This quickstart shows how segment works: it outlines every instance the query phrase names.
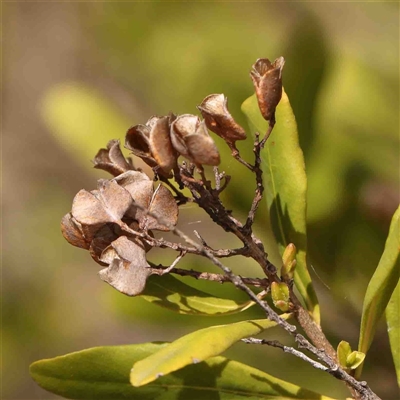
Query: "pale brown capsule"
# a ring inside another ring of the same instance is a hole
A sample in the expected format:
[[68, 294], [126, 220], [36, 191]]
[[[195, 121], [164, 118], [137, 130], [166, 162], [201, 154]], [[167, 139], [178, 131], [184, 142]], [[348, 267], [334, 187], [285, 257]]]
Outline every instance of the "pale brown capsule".
[[133, 166], [130, 159], [126, 160], [121, 151], [120, 146], [119, 140], [111, 140], [107, 145], [107, 149], [100, 149], [93, 160], [94, 168], [98, 169], [102, 169], [110, 173], [114, 176], [117, 176], [129, 170], [134, 170]]
[[206, 127], [205, 122], [200, 120], [199, 117], [189, 114], [185, 114], [177, 117], [171, 124], [171, 140], [173, 145], [178, 152], [196, 164], [201, 165], [218, 165], [220, 162], [220, 158], [218, 150], [213, 140], [209, 134]]
[[139, 124], [130, 128], [127, 132], [125, 138], [125, 147], [129, 150], [136, 156], [140, 158], [147, 164], [151, 167], [156, 167], [157, 163], [151, 153], [150, 148], [149, 141], [150, 131], [150, 127], [146, 125]]
[[243, 128], [238, 124], [236, 122], [228, 110], [227, 103], [227, 99], [224, 94], [211, 94], [204, 99], [201, 104], [197, 107], [200, 111], [209, 130], [210, 130], [218, 135], [228, 142], [233, 143], [238, 140], [242, 140], [246, 139], [246, 134]]
[[283, 57], [279, 57], [272, 63], [267, 59], [258, 59], [252, 68], [250, 75], [254, 85], [261, 113], [266, 121], [275, 121], [275, 110], [282, 96], [282, 71], [285, 61]]
[[152, 116], [144, 125], [137, 125], [129, 129], [126, 134], [125, 141], [125, 147], [130, 150], [152, 168], [156, 168], [158, 173], [169, 178], [171, 169], [176, 165], [176, 161], [178, 156], [171, 143], [169, 132], [169, 127], [172, 116], [170, 115], [165, 117]]
[[195, 163], [202, 165], [207, 165], [216, 166], [220, 164], [220, 155], [218, 150], [214, 141], [209, 134], [204, 120], [199, 125], [194, 135], [190, 135], [186, 137], [186, 143], [189, 150], [190, 154], [193, 159]]
[[152, 127], [150, 132], [149, 143], [151, 153], [159, 166], [164, 172], [168, 172], [176, 166], [177, 160], [177, 152], [173, 147], [171, 142], [169, 124], [169, 116], [165, 116], [157, 119]]

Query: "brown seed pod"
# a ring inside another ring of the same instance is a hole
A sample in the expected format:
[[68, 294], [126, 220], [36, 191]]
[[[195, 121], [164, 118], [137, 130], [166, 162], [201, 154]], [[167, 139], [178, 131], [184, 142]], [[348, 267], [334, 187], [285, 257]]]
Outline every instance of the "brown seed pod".
[[154, 123], [152, 127], [150, 132], [149, 143], [150, 150], [159, 167], [165, 172], [167, 173], [176, 166], [177, 160], [177, 153], [172, 145], [170, 135], [169, 116], [165, 116], [157, 119]]
[[258, 59], [252, 68], [250, 75], [254, 85], [261, 113], [266, 121], [275, 121], [275, 110], [282, 96], [282, 71], [285, 61], [283, 57], [279, 57], [272, 63], [267, 59]]
[[209, 134], [206, 127], [205, 122], [200, 120], [197, 116], [189, 114], [184, 114], [177, 117], [171, 124], [171, 140], [173, 145], [178, 152], [196, 164], [201, 165], [218, 165], [220, 162], [220, 156], [217, 148], [213, 140]]
[[94, 168], [98, 169], [102, 169], [108, 172], [114, 176], [117, 176], [129, 170], [135, 170], [132, 164], [128, 162], [130, 159], [125, 159], [120, 148], [120, 144], [119, 140], [111, 140], [107, 145], [107, 149], [100, 149], [93, 160]]
[[146, 254], [144, 248], [133, 241], [129, 240], [126, 236], [121, 236], [110, 244], [103, 252], [100, 261], [110, 265], [106, 268], [102, 269], [99, 273], [100, 278], [121, 292], [129, 296], [135, 296], [141, 294], [145, 287], [147, 278], [151, 275], [150, 265], [146, 262]]
[[197, 107], [200, 111], [209, 130], [215, 133], [229, 143], [233, 143], [238, 140], [242, 140], [246, 139], [246, 134], [243, 128], [238, 124], [236, 122], [228, 110], [227, 103], [227, 99], [224, 94], [211, 94], [204, 99], [201, 104]]
[[148, 165], [153, 168], [157, 166], [157, 162], [151, 154], [149, 142], [150, 130], [150, 126], [140, 124], [132, 127], [127, 131], [125, 138], [125, 147], [129, 150], [136, 156], [142, 159]]
[[125, 141], [125, 147], [132, 151], [134, 155], [140, 158], [158, 173], [167, 178], [171, 177], [171, 169], [175, 167], [178, 155], [171, 143], [169, 132], [169, 128], [173, 115], [162, 117], [154, 116], [149, 119], [145, 125], [137, 125], [129, 129], [126, 134]]

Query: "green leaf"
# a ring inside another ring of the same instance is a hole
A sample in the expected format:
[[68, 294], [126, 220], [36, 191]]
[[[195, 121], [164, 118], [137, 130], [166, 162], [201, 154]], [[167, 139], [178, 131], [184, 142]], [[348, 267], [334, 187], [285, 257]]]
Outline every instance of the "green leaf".
[[347, 368], [347, 359], [348, 357], [351, 353], [351, 348], [349, 343], [345, 341], [342, 340], [339, 344], [337, 348], [337, 354], [339, 362], [339, 363], [343, 368]]
[[128, 119], [119, 109], [104, 96], [91, 88], [74, 82], [70, 82], [54, 86], [46, 93], [41, 105], [41, 114], [50, 131], [67, 151], [87, 168], [88, 161], [93, 159], [100, 147], [105, 147], [109, 140], [123, 138], [127, 130], [131, 126], [133, 121]]
[[279, 379], [273, 377], [252, 367], [221, 357], [214, 357], [202, 363], [188, 366], [181, 370], [159, 379], [151, 384], [138, 388], [133, 387], [129, 382], [129, 373], [133, 362], [138, 361], [166, 347], [168, 344], [147, 343], [134, 345], [102, 347], [93, 348], [50, 359], [38, 361], [31, 365], [30, 372], [34, 380], [44, 389], [61, 396], [72, 399], [107, 399], [120, 400], [124, 399], [141, 400], [176, 400], [180, 399], [203, 400], [280, 399], [311, 399], [330, 400], [330, 398], [320, 395]]
[[[394, 214], [391, 223], [388, 236], [385, 244], [385, 248], [376, 270], [371, 279], [368, 285], [363, 305], [360, 334], [358, 350], [366, 354], [372, 342], [377, 326], [379, 320], [383, 314], [395, 288], [399, 281], [400, 269], [400, 206]], [[360, 377], [362, 365], [357, 370], [356, 376]]]
[[234, 300], [214, 297], [209, 294], [187, 285], [179, 280], [168, 274], [161, 277], [154, 275], [147, 280], [146, 287], [141, 297], [150, 302], [181, 314], [189, 314], [215, 316], [225, 315], [237, 313], [245, 310], [256, 304], [252, 301], [248, 301], [241, 303]]
[[400, 388], [400, 281], [396, 287], [389, 302], [385, 312], [387, 324], [388, 328], [387, 328], [389, 337], [391, 350], [395, 367], [397, 377], [397, 381]]
[[[320, 324], [320, 310], [317, 297], [307, 268], [306, 255], [307, 240], [306, 233], [306, 194], [307, 184], [303, 154], [299, 145], [296, 122], [289, 100], [284, 91], [281, 100], [276, 110], [276, 124], [262, 154], [265, 190], [271, 221], [272, 228], [278, 244], [281, 256], [287, 245], [292, 242], [298, 250], [297, 257], [297, 264], [294, 278], [296, 286], [307, 307], [316, 322]], [[242, 104], [242, 109], [248, 120], [252, 132], [258, 132], [263, 135], [268, 129], [268, 123], [261, 117], [256, 97], [254, 94]]]
[[[276, 326], [276, 323], [265, 319], [260, 320], [252, 320], [224, 325], [214, 326], [198, 330], [182, 337], [172, 343], [155, 354], [135, 364], [131, 372], [131, 382], [133, 386], [141, 386], [153, 381], [159, 377], [180, 369], [188, 365], [195, 364], [222, 353], [238, 341], [246, 337], [258, 334], [264, 330], [271, 327]], [[291, 314], [284, 314], [283, 317], [287, 317]]]

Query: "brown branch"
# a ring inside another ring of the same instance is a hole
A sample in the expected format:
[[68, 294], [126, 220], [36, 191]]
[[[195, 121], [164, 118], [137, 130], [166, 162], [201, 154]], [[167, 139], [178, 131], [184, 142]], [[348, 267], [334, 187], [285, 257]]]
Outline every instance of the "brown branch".
[[371, 400], [381, 400], [367, 385], [366, 382], [356, 380], [344, 370], [330, 359], [326, 357], [326, 355], [322, 353], [317, 349], [309, 346], [309, 344], [304, 343], [305, 338], [298, 334], [296, 336], [296, 341], [300, 343], [300, 349], [302, 346], [314, 354], [323, 362], [328, 366], [326, 366], [314, 360], [292, 347], [286, 346], [275, 340], [271, 341], [263, 339], [251, 338], [242, 339], [242, 341], [248, 344], [256, 344], [267, 345], [278, 348], [307, 362], [317, 369], [327, 372], [339, 380], [344, 381], [358, 394], [360, 399]]
[[[213, 273], [196, 271], [191, 269], [191, 270], [176, 268], [174, 263], [173, 268], [163, 266], [163, 265], [154, 266], [150, 267], [153, 274], [162, 275], [166, 273], [167, 270], [170, 273], [185, 277], [191, 277], [197, 280], [206, 280], [216, 282], [221, 284], [226, 283], [232, 283], [230, 279], [225, 275]], [[265, 289], [268, 289], [269, 285], [269, 281], [265, 278], [256, 278], [240, 277], [246, 285], [248, 285]]]
[[[233, 273], [231, 269], [223, 264], [206, 248], [201, 244], [193, 240], [177, 228], [171, 225], [158, 216], [146, 210], [144, 210], [148, 216], [158, 219], [161, 224], [166, 226], [176, 235], [185, 241], [189, 245], [197, 249], [199, 254], [209, 259], [215, 265], [221, 269], [227, 277], [236, 287], [244, 292], [256, 303], [264, 310], [268, 319], [275, 322], [295, 338], [300, 347], [308, 350], [314, 354], [329, 367], [329, 373], [343, 381], [352, 389], [356, 392], [358, 398], [364, 400], [381, 400], [368, 386], [366, 382], [360, 382], [351, 376], [338, 365], [336, 359], [331, 357], [324, 349], [320, 349], [314, 346], [305, 338], [297, 332], [296, 326], [290, 324], [282, 318], [270, 307], [268, 303], [264, 301], [258, 296], [246, 285], [241, 277]], [[121, 228], [124, 228], [125, 223], [121, 222]], [[326, 342], [327, 341], [321, 330], [320, 334], [324, 337]]]
[[[256, 157], [255, 167], [259, 168], [255, 171], [257, 179], [257, 185], [255, 197], [249, 214], [250, 222], [247, 226], [244, 226], [228, 212], [220, 200], [218, 191], [213, 190], [209, 190], [199, 181], [193, 177], [193, 170], [188, 169], [186, 165], [182, 165], [180, 169], [182, 182], [191, 192], [196, 203], [205, 210], [212, 220], [220, 226], [227, 232], [231, 232], [243, 242], [247, 255], [255, 260], [261, 267], [270, 282], [281, 282], [276, 273], [277, 269], [268, 259], [267, 255], [264, 250], [262, 243], [251, 231], [251, 225], [258, 206], [262, 198], [263, 189], [262, 180], [262, 171], [260, 168], [261, 159], [260, 152], [263, 147], [273, 128], [273, 124], [270, 124], [269, 129], [261, 142], [259, 142], [257, 136], [254, 145]], [[323, 348], [334, 359], [336, 359], [336, 353], [320, 328], [314, 321], [310, 315], [303, 307], [292, 290], [290, 299], [294, 306], [293, 310], [296, 318], [310, 339], [318, 348]]]
[[231, 150], [231, 155], [239, 162], [251, 171], [253, 172], [253, 166], [241, 158], [239, 151], [237, 148], [235, 143], [233, 142], [227, 142], [228, 145]]
[[255, 164], [253, 168], [256, 178], [256, 186], [255, 193], [249, 213], [245, 224], [243, 230], [247, 235], [251, 234], [252, 230], [252, 226], [254, 222], [255, 214], [262, 199], [264, 189], [262, 176], [263, 172], [261, 168], [261, 151], [263, 147], [262, 143], [259, 140], [259, 133], [256, 131], [254, 144], [253, 151], [255, 155]]

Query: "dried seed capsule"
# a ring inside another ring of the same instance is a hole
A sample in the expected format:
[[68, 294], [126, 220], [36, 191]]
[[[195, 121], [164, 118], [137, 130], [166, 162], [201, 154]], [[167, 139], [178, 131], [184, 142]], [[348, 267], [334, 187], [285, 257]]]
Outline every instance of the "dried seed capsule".
[[173, 147], [171, 141], [169, 129], [169, 115], [158, 119], [154, 124], [150, 132], [149, 144], [151, 153], [159, 166], [163, 171], [167, 173], [176, 166], [177, 158], [177, 152]]
[[185, 114], [177, 117], [171, 124], [171, 140], [173, 145], [178, 152], [196, 164], [201, 165], [218, 165], [220, 162], [220, 158], [218, 150], [213, 140], [210, 136], [205, 125], [205, 121], [200, 121], [199, 117], [189, 114]]
[[258, 59], [252, 68], [250, 75], [254, 85], [261, 113], [266, 121], [275, 121], [275, 110], [282, 96], [282, 71], [285, 61], [283, 57], [279, 57], [272, 63], [267, 59]]
[[125, 138], [125, 147], [151, 167], [156, 167], [157, 163], [151, 153], [149, 144], [150, 128], [149, 126], [140, 124], [132, 127], [127, 131]]
[[197, 107], [200, 111], [209, 130], [215, 133], [229, 143], [233, 143], [238, 140], [242, 140], [246, 139], [246, 134], [243, 128], [238, 124], [236, 122], [228, 110], [227, 105], [227, 99], [224, 94], [211, 94], [204, 99], [201, 104]]
[[153, 116], [143, 125], [137, 125], [129, 129], [126, 134], [125, 141], [125, 147], [130, 150], [147, 164], [154, 169], [158, 167], [157, 172], [166, 177], [170, 177], [170, 171], [176, 164], [177, 154], [172, 145], [169, 134], [169, 126], [172, 115], [164, 117]]
[[134, 170], [133, 165], [127, 161], [132, 161], [129, 159], [125, 159], [120, 148], [120, 144], [119, 140], [111, 140], [107, 145], [107, 149], [100, 149], [93, 160], [94, 168], [98, 169], [102, 169], [110, 173], [114, 176], [117, 176], [129, 170]]
[[205, 121], [201, 121], [194, 135], [190, 135], [186, 137], [186, 143], [190, 154], [196, 164], [205, 165], [209, 165], [216, 166], [220, 164], [220, 156], [217, 148], [214, 141], [209, 134], [206, 126]]

